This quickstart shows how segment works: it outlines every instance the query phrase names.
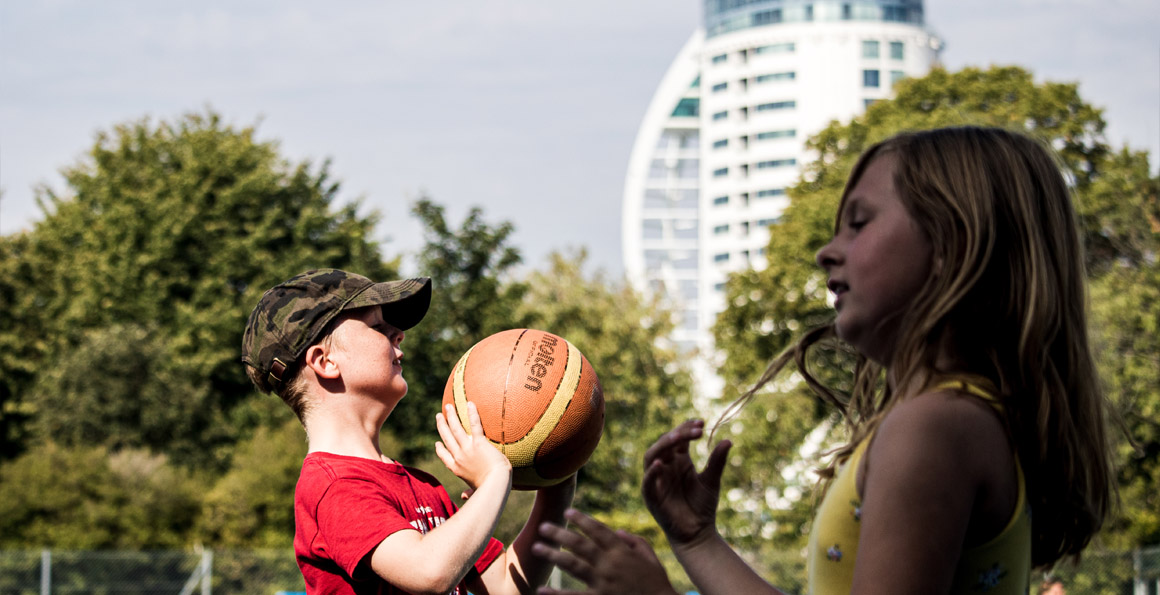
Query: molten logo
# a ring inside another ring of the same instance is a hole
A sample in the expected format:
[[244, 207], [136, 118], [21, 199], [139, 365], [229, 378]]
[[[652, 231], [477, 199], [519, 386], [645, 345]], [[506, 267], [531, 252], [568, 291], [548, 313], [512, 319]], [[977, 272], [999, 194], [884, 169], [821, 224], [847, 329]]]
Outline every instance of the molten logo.
[[534, 359], [532, 364], [529, 369], [529, 373], [526, 380], [525, 388], [535, 391], [539, 391], [542, 387], [542, 383], [541, 379], [546, 375], [548, 368], [554, 364], [554, 359], [553, 355], [558, 341], [557, 337], [550, 335], [544, 335], [542, 342], [533, 348]]

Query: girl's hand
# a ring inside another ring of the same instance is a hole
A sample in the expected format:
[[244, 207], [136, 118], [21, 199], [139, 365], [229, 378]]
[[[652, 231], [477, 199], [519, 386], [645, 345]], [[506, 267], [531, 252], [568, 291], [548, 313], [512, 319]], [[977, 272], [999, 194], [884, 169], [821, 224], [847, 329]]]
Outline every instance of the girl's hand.
[[[621, 530], [615, 531], [592, 518], [573, 509], [564, 516], [581, 531], [576, 532], [548, 523], [540, 524], [540, 534], [544, 541], [537, 541], [532, 548], [533, 553], [544, 558], [588, 585], [587, 593], [617, 595], [627, 593], [647, 595], [676, 595], [655, 553], [644, 539]], [[579, 591], [561, 591], [541, 586], [538, 595], [576, 595]]]
[[491, 473], [505, 473], [510, 486], [512, 470], [510, 461], [486, 439], [475, 403], [468, 402], [468, 415], [471, 435], [466, 432], [456, 416], [454, 406], [450, 404], [446, 406], [446, 413], [436, 414], [437, 429], [442, 440], [435, 445], [436, 453], [449, 470], [468, 484], [472, 491], [476, 490]]
[[689, 455], [689, 442], [702, 436], [704, 422], [700, 420], [689, 420], [663, 435], [646, 451], [644, 459], [645, 470], [642, 492], [647, 507], [674, 546], [686, 544], [703, 539], [715, 531], [715, 516], [719, 498], [720, 480], [731, 443], [727, 441], [719, 442], [711, 453], [703, 471], [697, 472]]

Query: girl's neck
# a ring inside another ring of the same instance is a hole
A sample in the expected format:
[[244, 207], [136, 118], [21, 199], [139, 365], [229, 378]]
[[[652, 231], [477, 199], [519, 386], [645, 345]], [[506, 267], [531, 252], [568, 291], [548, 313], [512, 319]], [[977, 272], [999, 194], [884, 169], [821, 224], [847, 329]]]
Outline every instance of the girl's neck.
[[896, 358], [886, 369], [886, 381], [890, 392], [898, 397], [914, 396], [921, 393], [941, 377], [958, 374], [970, 374], [970, 368], [966, 361], [956, 353], [950, 331], [943, 333], [940, 339], [931, 347], [936, 353], [933, 361], [923, 358], [909, 373], [909, 377], [902, 378], [904, 371], [899, 369]]

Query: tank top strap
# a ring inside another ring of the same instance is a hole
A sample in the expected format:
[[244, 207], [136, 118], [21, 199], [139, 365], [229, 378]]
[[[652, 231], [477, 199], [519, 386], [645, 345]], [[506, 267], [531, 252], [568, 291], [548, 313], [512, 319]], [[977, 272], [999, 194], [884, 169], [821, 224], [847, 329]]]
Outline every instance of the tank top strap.
[[969, 376], [965, 375], [940, 379], [932, 385], [931, 389], [951, 389], [963, 391], [982, 399], [1002, 414], [1004, 409], [997, 395], [997, 390], [990, 381], [980, 376]]

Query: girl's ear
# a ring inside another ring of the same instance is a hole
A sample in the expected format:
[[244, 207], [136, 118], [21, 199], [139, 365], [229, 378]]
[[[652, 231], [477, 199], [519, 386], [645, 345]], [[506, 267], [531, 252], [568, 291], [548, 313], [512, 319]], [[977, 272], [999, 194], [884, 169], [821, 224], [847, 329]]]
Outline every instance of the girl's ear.
[[330, 379], [334, 379], [340, 377], [340, 369], [337, 363], [331, 356], [330, 350], [321, 344], [316, 344], [309, 347], [304, 355], [304, 365], [312, 370], [317, 377]]

